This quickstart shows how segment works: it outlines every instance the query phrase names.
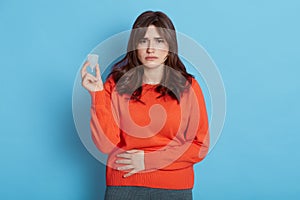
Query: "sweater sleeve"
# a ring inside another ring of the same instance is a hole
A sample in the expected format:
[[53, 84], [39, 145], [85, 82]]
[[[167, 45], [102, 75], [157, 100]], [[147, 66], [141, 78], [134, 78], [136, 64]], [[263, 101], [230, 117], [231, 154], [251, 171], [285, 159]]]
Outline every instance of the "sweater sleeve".
[[90, 123], [92, 138], [95, 144], [100, 151], [104, 153], [108, 154], [117, 146], [120, 141], [120, 130], [118, 125], [119, 119], [118, 109], [117, 108], [116, 103], [113, 99], [113, 92], [115, 84], [112, 78], [113, 77], [109, 77], [104, 85], [104, 90], [95, 92], [90, 92], [92, 101], [91, 106], [91, 119]]
[[145, 170], [154, 170], [158, 169], [163, 170], [172, 170], [186, 168], [204, 159], [208, 152], [209, 146], [209, 138], [208, 121], [205, 103], [203, 95], [201, 89], [199, 85], [195, 79], [193, 78], [190, 96], [191, 94], [190, 103], [190, 108], [188, 120], [188, 124], [185, 133], [184, 141], [182, 145], [175, 145], [169, 144], [165, 149], [153, 152], [145, 152]]

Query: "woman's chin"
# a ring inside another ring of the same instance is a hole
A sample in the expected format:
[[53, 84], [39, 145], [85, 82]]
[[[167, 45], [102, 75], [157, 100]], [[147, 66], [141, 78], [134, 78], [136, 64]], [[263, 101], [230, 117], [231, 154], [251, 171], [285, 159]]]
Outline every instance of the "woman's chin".
[[160, 63], [156, 63], [152, 62], [153, 63], [144, 63], [143, 66], [147, 68], [152, 68], [150, 69], [154, 68], [157, 68], [162, 66], [164, 65]]

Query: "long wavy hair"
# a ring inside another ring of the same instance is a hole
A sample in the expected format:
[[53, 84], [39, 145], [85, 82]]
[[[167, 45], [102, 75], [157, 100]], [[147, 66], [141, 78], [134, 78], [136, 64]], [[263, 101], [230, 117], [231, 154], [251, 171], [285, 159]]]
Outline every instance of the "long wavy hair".
[[172, 99], [176, 99], [179, 104], [181, 94], [188, 89], [193, 77], [194, 76], [187, 72], [184, 65], [178, 56], [178, 47], [176, 33], [173, 23], [167, 15], [162, 12], [146, 11], [137, 17], [137, 18], [133, 25], [127, 47], [127, 53], [123, 59], [122, 59], [114, 65], [110, 74], [112, 77], [115, 83], [117, 83], [116, 88], [119, 94], [129, 94], [131, 100], [139, 101], [143, 103], [140, 99], [142, 92], [142, 85], [143, 69], [142, 64], [138, 58], [137, 53], [137, 46], [139, 41], [144, 37], [148, 26], [154, 25], [161, 36], [165, 39], [169, 46], [169, 52], [166, 60], [162, 79], [159, 85], [154, 90], [160, 94], [157, 98], [163, 97], [169, 95]]

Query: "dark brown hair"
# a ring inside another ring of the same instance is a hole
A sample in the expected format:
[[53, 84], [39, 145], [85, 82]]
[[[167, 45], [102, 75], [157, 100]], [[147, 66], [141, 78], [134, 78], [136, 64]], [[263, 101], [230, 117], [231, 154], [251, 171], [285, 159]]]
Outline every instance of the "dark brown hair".
[[[165, 39], [169, 46], [169, 51], [168, 56], [165, 62], [165, 66], [163, 76], [159, 86], [157, 86], [155, 90], [160, 94], [158, 98], [168, 95], [179, 102], [180, 100], [180, 96], [189, 86], [193, 77], [191, 74], [187, 73], [186, 68], [178, 56], [178, 47], [176, 33], [174, 26], [172, 22], [167, 15], [159, 11], [155, 12], [151, 11], [146, 11], [137, 17], [137, 18], [133, 25], [127, 47], [127, 53], [124, 58], [114, 65], [110, 74], [117, 85], [116, 87], [119, 94], [127, 94], [131, 95], [130, 99], [140, 101], [140, 97], [142, 92], [142, 83], [143, 69], [142, 64], [139, 60], [137, 54], [137, 45], [141, 38], [143, 38], [149, 26], [153, 25], [158, 28], [157, 30], [161, 36]], [[131, 70], [135, 68], [137, 70]]]

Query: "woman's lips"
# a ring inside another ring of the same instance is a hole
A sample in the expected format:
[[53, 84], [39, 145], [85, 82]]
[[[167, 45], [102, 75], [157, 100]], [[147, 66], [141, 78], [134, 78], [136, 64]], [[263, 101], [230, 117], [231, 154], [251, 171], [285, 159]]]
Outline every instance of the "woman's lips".
[[144, 58], [147, 60], [151, 60], [149, 61], [157, 59], [159, 57], [152, 56], [148, 56]]

